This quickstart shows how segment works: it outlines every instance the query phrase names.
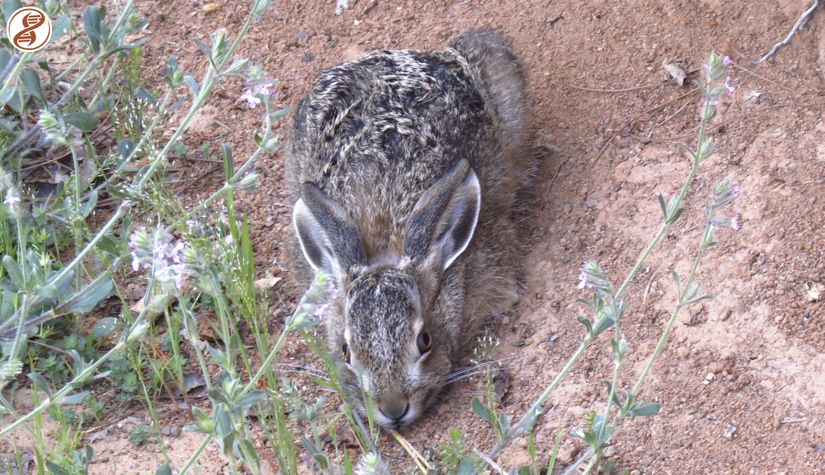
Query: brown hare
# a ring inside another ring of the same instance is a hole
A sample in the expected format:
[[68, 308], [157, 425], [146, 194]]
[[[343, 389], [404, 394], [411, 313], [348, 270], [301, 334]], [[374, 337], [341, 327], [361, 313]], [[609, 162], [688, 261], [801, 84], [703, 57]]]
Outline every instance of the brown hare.
[[294, 198], [293, 225], [302, 258], [295, 259], [294, 271], [305, 284], [315, 271], [328, 274], [338, 291], [325, 322], [330, 350], [343, 385], [359, 413], [366, 412], [362, 394], [369, 394], [374, 419], [387, 430], [410, 423], [422, 414], [451, 377], [451, 373], [474, 341], [486, 317], [513, 304], [518, 297], [516, 272], [521, 250], [515, 214], [530, 173], [530, 153], [525, 151], [527, 108], [524, 73], [505, 40], [493, 31], [477, 31], [463, 34], [442, 52], [376, 51], [357, 60], [322, 72], [295, 113], [291, 148], [286, 159], [287, 181]]

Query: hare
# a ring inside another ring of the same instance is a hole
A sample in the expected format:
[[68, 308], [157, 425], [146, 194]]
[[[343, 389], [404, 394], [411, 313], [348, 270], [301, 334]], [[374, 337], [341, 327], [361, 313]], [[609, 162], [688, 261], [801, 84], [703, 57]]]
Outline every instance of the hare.
[[450, 380], [452, 372], [488, 317], [512, 305], [518, 298], [517, 268], [522, 249], [515, 216], [520, 195], [530, 179], [530, 152], [525, 152], [527, 108], [524, 73], [504, 38], [489, 30], [463, 33], [444, 51], [376, 51], [353, 62], [322, 71], [295, 113], [290, 147], [286, 159], [286, 178], [294, 199], [293, 220], [296, 256], [293, 269], [306, 284], [314, 271], [328, 274], [338, 291], [325, 320], [329, 348], [341, 381], [356, 409], [365, 415], [364, 395], [370, 395], [372, 417], [388, 431], [413, 421], [424, 412]]

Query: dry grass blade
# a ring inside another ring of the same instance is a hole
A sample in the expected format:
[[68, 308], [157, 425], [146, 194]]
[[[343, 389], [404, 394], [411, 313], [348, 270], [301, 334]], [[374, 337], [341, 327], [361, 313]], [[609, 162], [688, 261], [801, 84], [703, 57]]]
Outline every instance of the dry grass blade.
[[506, 475], [507, 473], [505, 470], [489, 457], [485, 454], [481, 452], [477, 449], [473, 449], [473, 452], [487, 464], [495, 471], [501, 475]]
[[412, 459], [422, 474], [428, 474], [433, 468], [420, 452], [419, 452], [402, 436], [398, 432], [393, 430], [390, 433], [396, 441]]

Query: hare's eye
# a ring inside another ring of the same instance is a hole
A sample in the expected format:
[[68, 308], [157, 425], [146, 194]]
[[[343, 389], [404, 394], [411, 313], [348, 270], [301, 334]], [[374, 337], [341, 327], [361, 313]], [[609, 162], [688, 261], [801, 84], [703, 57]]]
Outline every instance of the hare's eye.
[[342, 354], [342, 358], [345, 362], [349, 364], [350, 362], [350, 353], [348, 343], [344, 342], [341, 348]]
[[417, 346], [419, 350], [422, 355], [426, 353], [431, 349], [432, 345], [432, 341], [430, 336], [427, 331], [422, 331], [418, 334], [417, 341]]

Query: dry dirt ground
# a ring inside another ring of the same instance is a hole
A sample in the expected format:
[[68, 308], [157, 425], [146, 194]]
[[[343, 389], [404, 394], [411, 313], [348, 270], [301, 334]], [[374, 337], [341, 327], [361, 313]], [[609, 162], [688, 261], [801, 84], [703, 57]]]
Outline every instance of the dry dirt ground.
[[[715, 179], [729, 177], [742, 188], [735, 205], [742, 229], [719, 234], [721, 245], [708, 252], [698, 279], [717, 298], [683, 313], [640, 398], [661, 402], [661, 414], [625, 422], [608, 450], [619, 465], [641, 473], [825, 473], [825, 294], [815, 295], [825, 282], [825, 241], [821, 232], [825, 198], [825, 14], [823, 7], [773, 59], [757, 66], [751, 62], [784, 36], [809, 1], [632, 0], [625, 2], [579, 0], [359, 1], [336, 17], [334, 1], [276, 1], [262, 23], [254, 27], [240, 51], [276, 77], [277, 106], [294, 106], [321, 69], [376, 48], [440, 49], [457, 33], [479, 26], [494, 27], [509, 36], [529, 75], [534, 139], [559, 150], [542, 165], [529, 232], [532, 246], [525, 278], [525, 295], [515, 313], [499, 319], [497, 357], [503, 358], [508, 382], [501, 409], [518, 416], [562, 365], [583, 336], [574, 299], [586, 295], [575, 287], [581, 261], [597, 257], [615, 281], [626, 273], [661, 221], [655, 192], [672, 193], [686, 174], [690, 162], [672, 142], [694, 140], [698, 97], [663, 77], [662, 61], [676, 62], [695, 76], [707, 52], [714, 49], [735, 59], [731, 74], [738, 91], [723, 103], [711, 129], [719, 152], [702, 167], [687, 204], [688, 211], [655, 252], [633, 284], [624, 324], [630, 352], [622, 377], [627, 390], [651, 352], [674, 301], [670, 271], [686, 272], [700, 238], [703, 204]], [[226, 2], [213, 9], [198, 1], [164, 2], [144, 1], [137, 5], [151, 20], [147, 65], [158, 72], [166, 55], [175, 54], [192, 70], [202, 59], [192, 41], [221, 26], [236, 31], [248, 13], [246, 2]], [[581, 426], [585, 412], [601, 409], [612, 366], [606, 338], [591, 349], [551, 399], [536, 438], [540, 453], [547, 454], [558, 420], [565, 427]], [[290, 231], [290, 206], [282, 185], [282, 153], [261, 159], [262, 189], [243, 201], [249, 208], [259, 272], [286, 275], [282, 237]], [[473, 385], [459, 386], [421, 422], [402, 432], [419, 449], [440, 447], [452, 427], [459, 427], [473, 444], [485, 449], [493, 442], [486, 426], [470, 409]], [[238, 100], [244, 85], [227, 82], [195, 126], [193, 139], [232, 143], [239, 158], [252, 150], [251, 133], [261, 117]], [[100, 449], [94, 473], [150, 473], [162, 459], [154, 448], [136, 449], [124, 441], [128, 427], [108, 435], [116, 439]], [[166, 440], [174, 461], [183, 460], [199, 442], [197, 436], [186, 434]], [[223, 472], [222, 458], [211, 445], [203, 458], [204, 473]], [[562, 462], [571, 462], [581, 447], [566, 435], [561, 449]], [[504, 454], [509, 466], [526, 459], [518, 443]], [[302, 347], [295, 342], [286, 351], [296, 362], [305, 359]], [[284, 139], [289, 135], [286, 118], [275, 131]], [[401, 455], [399, 446], [385, 443], [388, 456]], [[273, 319], [290, 309], [273, 308]], [[220, 183], [218, 172], [203, 181]]]

